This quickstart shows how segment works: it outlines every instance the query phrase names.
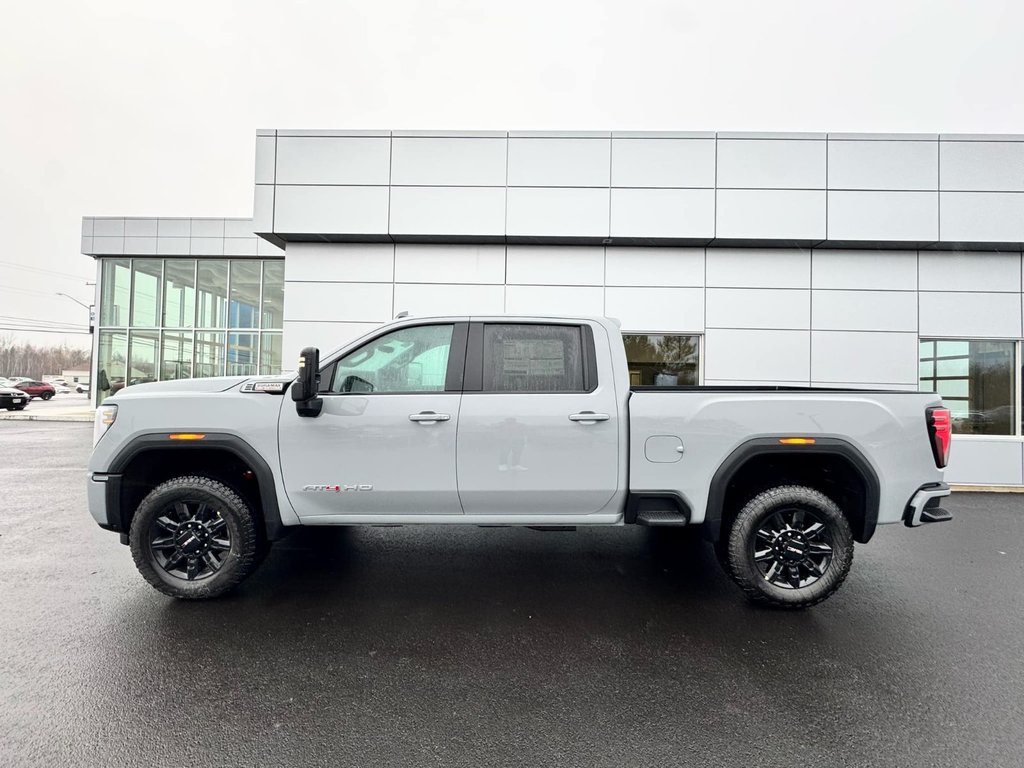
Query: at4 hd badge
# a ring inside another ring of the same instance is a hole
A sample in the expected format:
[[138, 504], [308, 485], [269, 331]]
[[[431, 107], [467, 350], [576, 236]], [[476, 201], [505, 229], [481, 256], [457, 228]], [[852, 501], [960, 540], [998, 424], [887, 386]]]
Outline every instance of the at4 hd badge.
[[302, 487], [303, 492], [331, 492], [336, 493], [354, 491], [373, 491], [373, 484], [309, 484]]

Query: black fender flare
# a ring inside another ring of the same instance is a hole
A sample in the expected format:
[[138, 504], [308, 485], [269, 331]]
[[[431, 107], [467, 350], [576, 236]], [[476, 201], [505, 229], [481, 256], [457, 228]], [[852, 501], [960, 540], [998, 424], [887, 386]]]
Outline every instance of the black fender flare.
[[854, 540], [864, 543], [870, 540], [877, 526], [878, 512], [880, 501], [880, 485], [877, 474], [871, 464], [860, 450], [844, 439], [829, 437], [816, 437], [811, 445], [788, 445], [780, 442], [781, 436], [753, 438], [739, 445], [722, 463], [712, 478], [703, 528], [705, 539], [716, 542], [721, 538], [725, 499], [728, 487], [735, 475], [750, 459], [764, 455], [838, 455], [849, 461], [864, 482], [866, 493], [863, 523], [853, 529]]
[[[119, 477], [117, 482], [108, 484], [108, 520], [119, 522], [125, 532], [121, 506], [120, 489], [123, 472], [134, 459], [148, 452], [159, 450], [177, 450], [184, 451], [213, 448], [229, 452], [247, 464], [253, 471], [259, 488], [262, 505], [261, 513], [264, 520], [267, 539], [271, 541], [280, 538], [284, 531], [279, 508], [274, 476], [270, 467], [261, 455], [248, 443], [239, 436], [229, 433], [205, 432], [201, 430], [193, 430], [206, 435], [200, 440], [171, 440], [168, 436], [177, 432], [187, 432], [191, 430], [166, 430], [157, 432], [148, 432], [137, 436], [131, 440], [116, 454], [108, 470], [109, 475]], [[114, 500], [112, 496], [116, 497], [116, 508], [110, 506]]]

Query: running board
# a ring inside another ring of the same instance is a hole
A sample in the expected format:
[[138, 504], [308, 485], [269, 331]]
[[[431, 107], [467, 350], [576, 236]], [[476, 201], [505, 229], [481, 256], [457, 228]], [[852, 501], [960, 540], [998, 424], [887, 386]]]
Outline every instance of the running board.
[[686, 526], [689, 521], [687, 516], [677, 511], [662, 509], [660, 510], [641, 510], [637, 512], [636, 520], [636, 524], [645, 526], [678, 527]]

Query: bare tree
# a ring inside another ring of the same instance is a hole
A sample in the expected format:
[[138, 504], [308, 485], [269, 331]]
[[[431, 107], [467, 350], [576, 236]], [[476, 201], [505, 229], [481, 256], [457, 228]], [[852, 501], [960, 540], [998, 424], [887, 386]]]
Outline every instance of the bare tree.
[[0, 376], [24, 376], [39, 380], [45, 375], [59, 374], [66, 369], [85, 369], [89, 367], [90, 355], [89, 351], [63, 345], [37, 346], [27, 343], [16, 343], [11, 335], [1, 335], [0, 340]]

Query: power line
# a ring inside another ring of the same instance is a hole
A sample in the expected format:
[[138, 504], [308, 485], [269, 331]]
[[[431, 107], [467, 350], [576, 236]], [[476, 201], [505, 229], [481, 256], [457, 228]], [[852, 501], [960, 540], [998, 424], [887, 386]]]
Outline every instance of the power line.
[[0, 330], [7, 331], [33, 333], [53, 333], [69, 335], [74, 334], [90, 335], [88, 330], [64, 330], [52, 329], [30, 328], [25, 328], [0, 325]]
[[17, 288], [10, 286], [0, 285], [0, 290], [4, 290], [23, 293], [47, 296], [55, 295], [48, 292], [22, 288]]
[[12, 268], [47, 274], [71, 278], [78, 280], [86, 281], [87, 278], [77, 274], [59, 271], [49, 270], [41, 268], [28, 266], [8, 261], [0, 260], [0, 265]]
[[46, 321], [46, 319], [37, 319], [34, 317], [18, 317], [8, 314], [0, 314], [0, 323], [12, 323], [16, 325], [35, 326], [42, 326], [52, 328], [85, 328], [73, 323], [63, 323], [56, 321]]

